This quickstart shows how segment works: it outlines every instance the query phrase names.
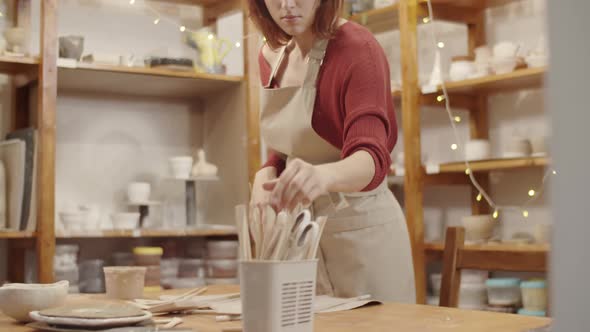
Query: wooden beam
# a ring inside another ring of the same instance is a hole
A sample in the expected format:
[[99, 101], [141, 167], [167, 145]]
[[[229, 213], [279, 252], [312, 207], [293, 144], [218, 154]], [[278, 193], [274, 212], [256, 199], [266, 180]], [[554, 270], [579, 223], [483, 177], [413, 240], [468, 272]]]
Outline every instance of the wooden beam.
[[402, 94], [402, 123], [404, 135], [405, 174], [405, 205], [408, 228], [411, 239], [416, 287], [416, 303], [426, 303], [426, 284], [425, 263], [423, 247], [424, 238], [423, 215], [423, 190], [424, 174], [421, 162], [420, 115], [420, 93], [418, 77], [417, 46], [417, 13], [418, 7], [417, 0], [401, 0], [399, 13], [400, 31], [400, 42], [403, 89]]
[[37, 118], [39, 137], [38, 174], [37, 186], [39, 194], [37, 208], [38, 219], [37, 224], [37, 255], [39, 282], [44, 283], [53, 283], [53, 262], [55, 247], [54, 225], [55, 205], [55, 154], [56, 138], [55, 134], [56, 120], [57, 92], [57, 0], [43, 0], [41, 4], [41, 52], [39, 68], [39, 80]]
[[232, 11], [242, 10], [242, 4], [240, 0], [225, 0], [203, 6], [203, 24], [207, 26], [215, 23], [218, 17], [223, 15]]
[[[476, 16], [483, 12], [483, 9], [475, 8], [463, 7], [459, 7], [452, 5], [432, 4], [433, 12], [435, 19], [439, 20], [462, 23], [473, 23], [477, 20]], [[422, 7], [426, 7], [426, 4], [422, 4]]]
[[8, 281], [15, 283], [23, 283], [25, 280], [25, 259], [26, 249], [22, 248], [23, 247], [17, 245], [17, 241], [10, 240], [8, 241], [7, 260], [7, 275]]
[[527, 252], [525, 251], [498, 252], [482, 250], [471, 251], [463, 251], [459, 253], [459, 257], [461, 267], [467, 269], [475, 269], [493, 271], [510, 271], [533, 272], [546, 272], [548, 269], [546, 252], [532, 251]]
[[[450, 101], [452, 109], [459, 109], [472, 110], [477, 107], [477, 97], [472, 95], [464, 94], [456, 93], [458, 94], [449, 94]], [[424, 105], [439, 107], [444, 107], [444, 101], [440, 102], [436, 99], [440, 94], [428, 94], [421, 97], [421, 103]]]
[[[261, 84], [258, 64], [259, 42], [259, 38], [250, 37], [244, 41], [244, 57], [248, 60], [245, 64], [245, 74], [247, 85], [247, 103], [246, 112], [248, 161], [248, 171], [250, 183], [253, 183], [255, 175], [261, 165], [260, 131], [259, 124], [259, 113], [260, 103], [259, 96]], [[258, 32], [247, 16], [247, 10], [246, 3], [244, 3], [244, 35], [249, 35]]]
[[458, 307], [459, 302], [459, 298], [461, 278], [461, 269], [459, 255], [464, 246], [465, 230], [462, 228], [449, 227], [446, 231], [443, 259], [443, 268], [441, 284], [441, 290], [439, 304], [442, 307]]

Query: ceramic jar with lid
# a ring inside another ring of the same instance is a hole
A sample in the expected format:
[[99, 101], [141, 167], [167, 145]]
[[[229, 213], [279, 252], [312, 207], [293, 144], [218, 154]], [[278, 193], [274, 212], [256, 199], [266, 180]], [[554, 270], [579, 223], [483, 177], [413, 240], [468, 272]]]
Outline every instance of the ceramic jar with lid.
[[520, 284], [520, 280], [516, 278], [489, 278], [486, 282], [488, 296], [488, 300], [490, 305], [499, 306], [515, 306], [521, 303], [521, 299]]
[[525, 281], [520, 284], [522, 296], [523, 304], [524, 309], [531, 311], [545, 311], [547, 308], [547, 293], [546, 282], [543, 280], [535, 280], [531, 281]]
[[133, 251], [135, 263], [137, 266], [141, 266], [146, 267], [145, 278], [145, 285], [146, 291], [155, 291], [160, 290], [161, 278], [161, 258], [163, 254], [163, 249], [160, 247], [135, 247]]

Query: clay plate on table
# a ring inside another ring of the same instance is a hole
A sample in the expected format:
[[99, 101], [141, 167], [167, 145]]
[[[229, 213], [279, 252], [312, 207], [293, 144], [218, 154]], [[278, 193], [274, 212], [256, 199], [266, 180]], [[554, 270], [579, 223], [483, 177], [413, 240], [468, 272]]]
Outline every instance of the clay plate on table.
[[86, 327], [106, 327], [127, 326], [136, 324], [150, 319], [152, 315], [150, 312], [144, 311], [129, 305], [109, 304], [91, 305], [71, 305], [40, 311], [34, 311], [30, 313], [30, 317], [36, 321], [46, 323], [52, 325], [56, 325]]
[[163, 332], [167, 330], [162, 329], [154, 325], [150, 322], [147, 324], [141, 324], [133, 326], [119, 327], [98, 330], [95, 328], [75, 327], [59, 326], [50, 325], [46, 323], [40, 322], [34, 322], [26, 325], [26, 326], [36, 330], [54, 332], [94, 332], [98, 331], [105, 332], [152, 332], [159, 331]]

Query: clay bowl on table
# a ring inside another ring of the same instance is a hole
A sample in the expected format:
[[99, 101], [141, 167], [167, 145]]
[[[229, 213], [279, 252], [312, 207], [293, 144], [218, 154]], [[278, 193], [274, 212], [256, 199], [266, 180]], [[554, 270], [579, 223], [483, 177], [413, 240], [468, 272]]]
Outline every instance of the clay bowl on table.
[[7, 284], [0, 288], [0, 310], [8, 316], [20, 322], [29, 322], [33, 320], [28, 315], [32, 311], [37, 311], [45, 309], [57, 307], [63, 305], [68, 294], [69, 282], [64, 280], [53, 284], [23, 284], [19, 283]]

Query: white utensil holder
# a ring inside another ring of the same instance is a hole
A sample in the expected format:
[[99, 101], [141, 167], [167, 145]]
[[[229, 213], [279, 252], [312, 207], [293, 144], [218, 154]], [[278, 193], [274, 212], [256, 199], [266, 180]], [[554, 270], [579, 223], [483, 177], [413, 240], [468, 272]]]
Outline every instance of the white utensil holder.
[[244, 332], [313, 332], [314, 315], [313, 311], [316, 287], [317, 259], [301, 261], [240, 261], [240, 281], [243, 324]]

